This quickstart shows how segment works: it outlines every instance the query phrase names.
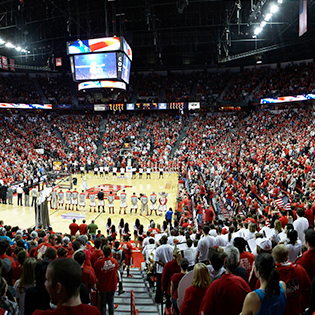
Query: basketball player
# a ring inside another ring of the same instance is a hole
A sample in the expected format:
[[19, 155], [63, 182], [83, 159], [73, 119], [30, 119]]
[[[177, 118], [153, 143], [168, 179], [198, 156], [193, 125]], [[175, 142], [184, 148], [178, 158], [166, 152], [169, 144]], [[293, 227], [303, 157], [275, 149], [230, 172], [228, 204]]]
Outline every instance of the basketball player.
[[71, 206], [71, 199], [72, 193], [69, 189], [67, 192], [66, 190], [66, 201], [65, 210], [70, 210]]
[[64, 193], [61, 189], [58, 193], [58, 200], [59, 206], [59, 210], [63, 210], [64, 198]]
[[113, 166], [113, 178], [116, 177], [117, 177], [117, 167], [115, 166]]
[[98, 213], [100, 213], [100, 208], [102, 205], [103, 209], [103, 213], [105, 213], [104, 200], [104, 193], [102, 188], [99, 193], [98, 191]]
[[119, 199], [120, 197], [120, 207], [119, 214], [121, 214], [121, 210], [124, 209], [124, 214], [126, 214], [127, 202], [127, 193], [126, 195], [125, 190], [122, 190], [124, 191], [120, 194]]
[[57, 209], [57, 192], [54, 188], [51, 193], [51, 209]]
[[77, 212], [78, 210], [78, 196], [79, 194], [75, 187], [74, 186], [74, 191], [72, 191], [72, 208], [73, 212], [75, 207]]
[[104, 172], [103, 174], [104, 167], [102, 166], [99, 167], [100, 178], [103, 177], [104, 177]]
[[152, 213], [154, 209], [156, 216], [157, 214], [157, 196], [154, 191], [150, 196], [150, 214], [152, 217]]
[[140, 165], [139, 172], [139, 179], [142, 179], [143, 171], [142, 165], [141, 167]]
[[96, 212], [96, 195], [94, 193], [90, 193], [89, 195], [90, 203], [90, 212], [92, 212], [91, 209], [94, 208], [94, 212]]
[[135, 193], [135, 191], [131, 197], [131, 205], [130, 214], [132, 214], [132, 210], [136, 211], [135, 212], [135, 215], [137, 215], [138, 203], [138, 198]]
[[114, 215], [114, 203], [115, 197], [112, 192], [110, 192], [107, 198], [108, 202], [109, 214], [111, 214], [111, 210]]
[[126, 168], [122, 167], [121, 166], [120, 171], [121, 178], [124, 178], [125, 176], [125, 169]]
[[109, 169], [108, 165], [105, 165], [104, 169], [105, 173], [105, 179], [107, 179], [109, 174]]
[[142, 194], [140, 198], [141, 206], [141, 211], [140, 215], [142, 216], [144, 211], [146, 214], [144, 215], [148, 216], [148, 197], [144, 194]]
[[86, 195], [83, 189], [82, 191], [79, 195], [79, 206], [81, 211], [83, 207], [84, 213], [85, 211], [86, 199]]
[[147, 174], [146, 178], [148, 179], [151, 179], [151, 168], [148, 166], [146, 170], [146, 176]]
[[98, 175], [98, 167], [96, 164], [94, 167], [94, 176], [92, 177], [97, 177]]

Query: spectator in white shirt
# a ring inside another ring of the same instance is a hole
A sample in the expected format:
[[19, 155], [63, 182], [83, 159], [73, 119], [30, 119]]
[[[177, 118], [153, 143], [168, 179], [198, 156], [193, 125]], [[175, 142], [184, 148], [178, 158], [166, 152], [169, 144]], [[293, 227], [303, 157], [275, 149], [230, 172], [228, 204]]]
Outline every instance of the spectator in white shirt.
[[305, 216], [305, 210], [301, 208], [298, 208], [296, 212], [297, 216], [297, 221], [296, 219], [293, 223], [294, 228], [298, 233], [298, 237], [300, 241], [304, 244], [304, 231], [309, 228], [309, 223], [307, 219], [303, 216]]

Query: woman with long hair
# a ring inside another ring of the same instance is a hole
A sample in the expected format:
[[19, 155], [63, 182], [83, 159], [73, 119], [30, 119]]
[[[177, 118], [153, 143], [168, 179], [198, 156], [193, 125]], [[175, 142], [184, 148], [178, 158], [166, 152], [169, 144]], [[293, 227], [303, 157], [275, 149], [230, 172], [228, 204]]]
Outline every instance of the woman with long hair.
[[275, 220], [274, 224], [274, 228], [272, 230], [271, 240], [277, 243], [279, 243], [281, 239], [279, 235], [281, 232], [282, 234], [282, 225], [280, 220]]
[[206, 291], [211, 281], [210, 273], [206, 265], [202, 263], [197, 263], [193, 270], [193, 275], [192, 286], [185, 290], [185, 295], [184, 300], [179, 313], [182, 315], [198, 315], [200, 306], [203, 299]]
[[107, 231], [107, 236], [109, 236], [109, 233], [112, 226], [112, 223], [111, 218], [108, 218], [107, 222], [105, 226], [105, 227]]
[[252, 292], [248, 293], [244, 301], [241, 315], [250, 315], [254, 314], [259, 315], [269, 314], [276, 315], [283, 315], [286, 305], [286, 286], [284, 282], [279, 280], [279, 276], [275, 263], [274, 259], [269, 253], [265, 253], [260, 255], [256, 256], [255, 263], [255, 269], [254, 269], [256, 277], [260, 280], [260, 288]]
[[295, 260], [299, 255], [301, 250], [302, 244], [300, 240], [298, 238], [298, 233], [296, 230], [292, 229], [291, 229], [287, 231], [287, 236], [288, 240], [285, 244], [288, 249], [289, 253], [289, 261], [294, 262]]
[[124, 228], [125, 222], [124, 224], [124, 220], [122, 217], [121, 219], [118, 226], [119, 233], [120, 239], [121, 244], [123, 240], [123, 236], [122, 231]]
[[134, 231], [134, 237], [135, 247], [139, 246], [138, 245], [138, 231], [140, 227], [140, 220], [137, 218], [135, 221], [135, 223], [133, 227]]
[[138, 235], [137, 243], [139, 244], [139, 248], [141, 252], [143, 248], [143, 240], [145, 236], [145, 233], [143, 225], [140, 225], [139, 228], [138, 232], [137, 230], [137, 237]]
[[24, 263], [21, 278], [16, 281], [14, 285], [14, 289], [16, 290], [16, 296], [19, 306], [21, 315], [24, 315], [25, 296], [27, 288], [34, 286], [35, 286], [35, 271], [36, 259], [34, 258], [27, 258]]
[[126, 222], [123, 229], [122, 230], [123, 240], [125, 237], [126, 236], [130, 236], [130, 231], [128, 222]]

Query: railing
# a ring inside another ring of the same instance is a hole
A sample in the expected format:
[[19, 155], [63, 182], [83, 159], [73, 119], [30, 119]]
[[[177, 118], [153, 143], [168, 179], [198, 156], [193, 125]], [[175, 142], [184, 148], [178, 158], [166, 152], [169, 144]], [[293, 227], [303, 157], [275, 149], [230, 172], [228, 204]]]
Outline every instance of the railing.
[[136, 308], [135, 303], [135, 299], [134, 292], [132, 289], [131, 294], [131, 315], [138, 315], [139, 313], [139, 312]]

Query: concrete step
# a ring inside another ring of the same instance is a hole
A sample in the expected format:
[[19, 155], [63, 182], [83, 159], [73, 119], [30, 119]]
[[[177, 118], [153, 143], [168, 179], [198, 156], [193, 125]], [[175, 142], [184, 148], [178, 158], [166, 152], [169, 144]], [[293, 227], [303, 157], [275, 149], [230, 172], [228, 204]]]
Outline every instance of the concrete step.
[[[147, 298], [139, 298], [135, 297], [135, 301], [136, 305], [153, 305], [154, 303], [150, 297], [149, 294]], [[118, 296], [120, 297], [115, 297], [114, 300], [116, 304], [123, 305], [127, 304], [130, 305], [130, 298], [125, 298]]]
[[[121, 311], [117, 309], [119, 308], [115, 309], [114, 314], [117, 315], [127, 315], [127, 314], [129, 315], [130, 313], [130, 309], [127, 311]], [[161, 314], [157, 311], [155, 312], [150, 312], [147, 314], [154, 315], [159, 315]]]
[[124, 286], [124, 290], [126, 291], [130, 291], [133, 290], [136, 294], [136, 292], [139, 293], [148, 293], [148, 291], [146, 287], [128, 287]]
[[[136, 309], [138, 309], [140, 314], [152, 314], [150, 313], [154, 312], [158, 313], [158, 309], [156, 305], [136, 305]], [[116, 315], [116, 310], [119, 311], [129, 311], [130, 313], [130, 304], [128, 305], [119, 305], [117, 309], [116, 308], [115, 313]]]
[[142, 287], [145, 288], [145, 283], [141, 282], [132, 282], [134, 283], [123, 282], [123, 286], [126, 288], [129, 287], [127, 288], [131, 288], [131, 291], [134, 286], [134, 288], [138, 288]]
[[143, 278], [142, 278], [141, 274], [133, 274], [133, 277], [127, 277], [127, 273], [126, 276], [124, 273], [123, 277], [123, 281], [129, 282], [134, 281], [142, 281]]
[[[148, 292], [135, 292], [134, 291], [135, 299], [151, 299], [151, 298]], [[119, 296], [117, 291], [115, 294], [115, 298], [117, 297], [126, 299], [130, 299], [131, 295], [131, 290], [127, 291], [124, 291], [126, 292], [120, 295]]]

